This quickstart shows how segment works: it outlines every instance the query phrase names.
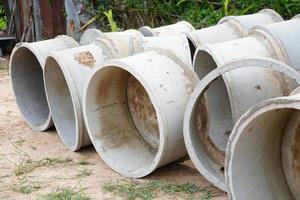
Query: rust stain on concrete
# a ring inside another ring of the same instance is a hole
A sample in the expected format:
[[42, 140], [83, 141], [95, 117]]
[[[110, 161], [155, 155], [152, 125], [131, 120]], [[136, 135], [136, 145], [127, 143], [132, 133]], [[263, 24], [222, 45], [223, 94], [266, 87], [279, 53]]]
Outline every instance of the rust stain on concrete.
[[90, 68], [91, 68], [95, 67], [96, 61], [93, 56], [89, 51], [84, 51], [82, 52], [77, 53], [74, 55], [74, 59], [79, 63]]

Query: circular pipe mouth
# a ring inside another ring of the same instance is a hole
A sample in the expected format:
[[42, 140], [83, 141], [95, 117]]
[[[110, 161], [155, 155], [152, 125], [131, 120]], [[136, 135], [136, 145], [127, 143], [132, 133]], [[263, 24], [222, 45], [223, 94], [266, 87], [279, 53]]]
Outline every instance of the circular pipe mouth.
[[70, 149], [74, 151], [78, 150], [80, 146], [79, 127], [79, 121], [75, 103], [73, 98], [74, 96], [73, 92], [70, 87], [72, 87], [68, 82], [66, 75], [62, 68], [55, 58], [49, 56], [46, 60], [44, 72], [44, 78], [45, 86], [47, 93], [47, 98], [49, 105], [50, 110], [52, 114], [53, 120], [57, 131], [64, 144]]
[[121, 66], [107, 66], [100, 69], [92, 76], [85, 90], [83, 101], [84, 115], [89, 135], [97, 151], [102, 158], [112, 169], [125, 176], [139, 178], [147, 175], [158, 167], [162, 155], [164, 139], [161, 126], [162, 121], [157, 111], [157, 106], [149, 92], [149, 87], [140, 77], [129, 70], [125, 70]]
[[10, 63], [10, 73], [14, 95], [19, 108], [25, 120], [32, 129], [39, 131], [44, 131], [52, 126], [51, 116], [49, 110], [44, 87], [43, 76], [43, 70], [40, 62], [37, 57], [29, 47], [24, 46], [20, 46], [13, 52]]
[[282, 162], [283, 137], [289, 130], [290, 123], [293, 122], [294, 115], [299, 115], [299, 110], [297, 110], [288, 105], [284, 99], [282, 106], [275, 99], [274, 103], [267, 105], [260, 105], [248, 111], [236, 124], [229, 144], [227, 148], [228, 153], [226, 155], [229, 161], [226, 167], [226, 177], [229, 187], [229, 195], [234, 199], [267, 199], [274, 199], [274, 195], [279, 199], [295, 199], [291, 193], [287, 183]]

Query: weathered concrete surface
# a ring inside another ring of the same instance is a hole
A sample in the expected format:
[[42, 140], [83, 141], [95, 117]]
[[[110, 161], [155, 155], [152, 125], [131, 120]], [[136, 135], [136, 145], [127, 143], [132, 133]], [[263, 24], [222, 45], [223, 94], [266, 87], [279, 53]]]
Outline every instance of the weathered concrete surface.
[[[114, 172], [100, 159], [98, 155], [92, 147], [84, 149], [79, 153], [75, 153], [67, 150], [61, 142], [58, 136], [54, 130], [49, 131], [44, 133], [40, 133], [29, 128], [23, 120], [20, 115], [13, 97], [9, 82], [9, 77], [6, 71], [0, 70], [0, 170], [0, 199], [4, 199], [11, 200], [16, 199], [21, 200], [36, 199], [40, 195], [49, 192], [58, 187], [79, 187], [86, 188], [85, 193], [93, 199], [119, 199], [108, 193], [104, 193], [101, 188], [104, 183], [112, 180], [123, 179], [123, 177]], [[213, 187], [204, 179], [192, 165], [190, 161], [182, 163], [174, 163], [160, 169], [147, 178], [139, 180], [142, 182], [148, 180], [160, 180], [175, 183], [185, 183], [187, 182], [194, 183], [203, 188], [206, 188], [214, 194], [213, 200], [227, 200], [226, 195]], [[50, 158], [71, 158], [76, 162], [82, 160], [92, 163], [92, 165], [81, 166], [73, 164], [59, 165], [55, 167], [45, 167], [36, 169], [32, 172], [26, 175], [17, 177], [14, 175], [15, 165], [27, 159], [39, 160], [47, 157]], [[29, 182], [33, 182], [38, 183], [41, 187], [39, 190], [30, 194], [23, 194], [12, 190], [12, 187], [21, 182], [22, 177], [27, 178]], [[79, 171], [85, 168], [93, 171], [92, 175], [83, 179], [74, 178]], [[173, 197], [162, 195], [158, 199], [185, 199], [180, 197]]]

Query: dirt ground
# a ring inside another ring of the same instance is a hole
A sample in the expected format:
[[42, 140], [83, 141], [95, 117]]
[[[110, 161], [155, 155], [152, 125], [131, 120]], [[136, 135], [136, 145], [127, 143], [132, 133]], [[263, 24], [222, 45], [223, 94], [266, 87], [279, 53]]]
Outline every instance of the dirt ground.
[[[119, 175], [112, 170], [103, 162], [95, 151], [93, 147], [86, 148], [77, 153], [68, 151], [63, 145], [55, 131], [53, 130], [42, 133], [31, 130], [22, 119], [19, 113], [11, 91], [10, 82], [7, 70], [0, 70], [0, 199], [3, 200], [39, 199], [41, 195], [48, 193], [59, 187], [68, 187], [84, 189], [84, 193], [92, 199], [122, 199], [122, 197], [112, 193], [105, 192], [102, 188], [105, 183], [126, 178]], [[174, 163], [157, 170], [152, 175], [137, 181], [142, 183], [148, 180], [159, 180], [169, 182], [173, 184], [194, 183], [198, 186], [211, 192], [213, 197], [207, 199], [222, 200], [227, 200], [226, 194], [211, 186], [198, 172], [193, 166], [190, 160], [183, 163]], [[19, 170], [26, 170], [28, 160], [35, 162], [46, 158], [56, 159], [72, 159], [72, 162], [63, 162], [50, 166], [40, 166], [33, 168], [29, 168], [25, 172]], [[156, 195], [158, 199], [186, 199], [178, 195], [173, 195], [162, 193]], [[21, 191], [22, 186], [32, 186], [29, 192]], [[83, 175], [82, 171], [90, 173]], [[83, 162], [87, 164], [79, 164]]]

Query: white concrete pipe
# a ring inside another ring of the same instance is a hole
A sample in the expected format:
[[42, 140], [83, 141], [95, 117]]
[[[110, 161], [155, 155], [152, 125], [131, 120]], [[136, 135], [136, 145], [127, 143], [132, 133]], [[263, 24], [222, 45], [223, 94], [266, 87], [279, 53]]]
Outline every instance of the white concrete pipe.
[[116, 40], [110, 35], [108, 39], [102, 38], [97, 38], [97, 44], [101, 46], [102, 49], [110, 49], [111, 52], [113, 52], [115, 58], [120, 58], [151, 50], [161, 49], [169, 51], [176, 56], [189, 67], [192, 68], [192, 58], [191, 51], [188, 40], [185, 35], [179, 35], [155, 37], [144, 37], [141, 35], [133, 35], [125, 35], [121, 37], [115, 36], [119, 40]]
[[256, 25], [261, 24], [268, 24], [283, 21], [282, 17], [276, 12], [270, 9], [263, 9], [257, 13], [248, 15], [238, 16], [228, 16], [221, 19], [218, 24], [213, 26], [197, 30], [191, 32], [188, 36], [191, 41], [196, 47], [200, 47], [205, 44], [213, 44], [227, 41], [240, 38], [246, 35], [251, 28]]
[[300, 124], [300, 95], [299, 90], [294, 95], [287, 97], [280, 97], [264, 101], [251, 108], [238, 120], [233, 129], [228, 144], [226, 151], [226, 167], [225, 174], [229, 189], [228, 192], [230, 199], [236, 200], [240, 199], [247, 200], [258, 199], [271, 200], [278, 199], [291, 200], [300, 200], [300, 193], [299, 189], [300, 185], [300, 158], [299, 154], [300, 150], [300, 136], [299, 132]]
[[300, 14], [296, 14], [298, 15], [296, 15], [291, 19], [300, 19]]
[[82, 95], [83, 87], [87, 79], [92, 72], [94, 67], [102, 65], [106, 59], [110, 58], [109, 53], [105, 52], [98, 46], [94, 44], [82, 46], [76, 48], [50, 53], [46, 59], [44, 71], [44, 80], [47, 98], [55, 126], [57, 131], [65, 146], [74, 151], [79, 150], [81, 147], [89, 145], [91, 143], [86, 130], [82, 113]]
[[[249, 69], [237, 70], [225, 74], [214, 84], [210, 86], [206, 93], [205, 102], [198, 101], [192, 102], [196, 104], [186, 109], [190, 111], [201, 102], [203, 111], [196, 112], [191, 114], [199, 115], [199, 119], [207, 118], [206, 121], [201, 122], [204, 129], [189, 129], [188, 126], [184, 133], [186, 140], [192, 140], [192, 137], [200, 135], [207, 138], [205, 146], [210, 150], [197, 152], [198, 146], [204, 144], [197, 140], [187, 147], [190, 156], [199, 171], [211, 182], [222, 189], [226, 188], [223, 176], [223, 164], [226, 145], [233, 126], [237, 119], [247, 110], [255, 104], [263, 100], [278, 96], [288, 95], [295, 86], [290, 81], [283, 76], [271, 70], [254, 68], [247, 68]], [[295, 53], [300, 51], [300, 20], [292, 20], [256, 27], [250, 32], [250, 36], [248, 37], [216, 44], [204, 45], [198, 49], [195, 55], [194, 68], [200, 80], [216, 68], [236, 59], [252, 56], [252, 57], [259, 56], [275, 58], [288, 64], [292, 67], [297, 70], [300, 63], [300, 57]], [[186, 124], [198, 122], [191, 121], [195, 116], [185, 115]], [[212, 170], [211, 174], [206, 172], [209, 167], [215, 169], [219, 165], [219, 170]], [[211, 166], [206, 164], [207, 160], [201, 158], [203, 157], [210, 157]], [[288, 30], [283, 34], [282, 30]], [[211, 153], [216, 154], [212, 158]], [[198, 90], [194, 93], [200, 94]], [[260, 83], [257, 82], [259, 76]], [[248, 95], [243, 92], [248, 91]], [[225, 97], [220, 100], [220, 96]], [[214, 158], [217, 154], [218, 159]], [[205, 84], [209, 85], [210, 81]]]
[[43, 79], [43, 69], [47, 53], [51, 51], [57, 51], [80, 46], [77, 42], [71, 38], [66, 36], [59, 36], [53, 39], [31, 43], [23, 43], [17, 44], [12, 53], [9, 65], [10, 67], [10, 78], [12, 82], [12, 87], [19, 110], [27, 123], [31, 128], [37, 131], [45, 131], [53, 125], [46, 98]]
[[[123, 32], [106, 34], [104, 37], [94, 37], [94, 44], [84, 46], [61, 52], [51, 54], [46, 63], [44, 76], [45, 82], [46, 92], [50, 108], [57, 131], [63, 142], [70, 150], [74, 151], [78, 150], [82, 147], [91, 144], [83, 121], [81, 101], [83, 90], [83, 86], [93, 70], [86, 67], [84, 62], [93, 63], [92, 67], [97, 66], [102, 66], [103, 61], [109, 58], [114, 58], [123, 57], [145, 51], [159, 49], [164, 49], [171, 52], [181, 60], [191, 69], [191, 56], [187, 39], [184, 35], [180, 35], [168, 37], [153, 37], [146, 39], [136, 31], [127, 31]], [[82, 53], [81, 57], [76, 58], [76, 55]], [[78, 62], [79, 58], [83, 61]]]
[[202, 79], [195, 89], [190, 99], [185, 112], [184, 125], [184, 138], [187, 150], [190, 157], [196, 167], [206, 179], [216, 186], [223, 190], [227, 190], [224, 177], [224, 157], [226, 145], [233, 126], [237, 119], [249, 108], [263, 100], [278, 96], [284, 96], [288, 95], [292, 88], [287, 88], [287, 80], [291, 83], [290, 85], [295, 87], [300, 84], [300, 75], [292, 68], [281, 62], [268, 58], [255, 58], [249, 59], [244, 57], [226, 64], [215, 69]]
[[186, 155], [182, 132], [182, 123], [185, 107], [189, 97], [198, 79], [192, 69], [187, 66], [173, 55], [165, 51], [151, 51], [117, 60], [113, 60], [105, 64], [103, 68], [99, 68], [91, 77], [85, 88], [83, 100], [83, 106], [84, 116], [89, 134], [94, 146], [101, 157], [112, 169], [121, 174], [130, 177], [143, 177], [149, 174], [159, 167], [183, 157]]
[[167, 36], [181, 34], [187, 35], [191, 34], [189, 33], [196, 30], [195, 29], [189, 22], [185, 21], [179, 21], [177, 23], [165, 26], [154, 28], [150, 28], [149, 26], [145, 26], [138, 29], [145, 37], [162, 36]]
[[89, 29], [85, 31], [82, 35], [80, 39], [80, 44], [82, 45], [86, 45], [91, 44], [98, 38], [105, 37], [105, 33], [104, 33], [97, 29], [95, 29], [91, 28], [93, 29]]

